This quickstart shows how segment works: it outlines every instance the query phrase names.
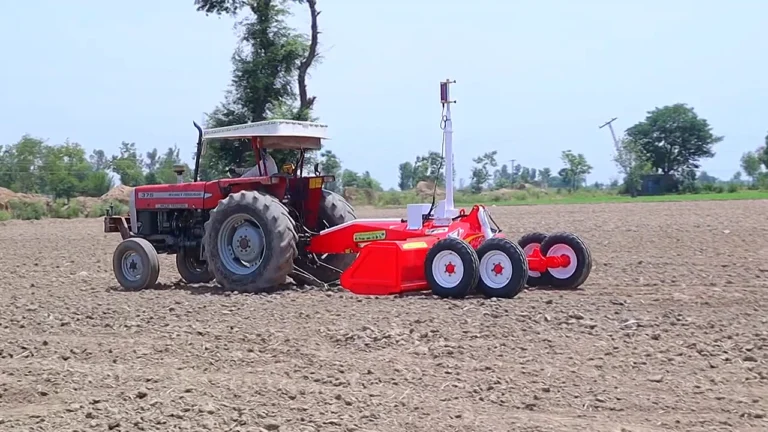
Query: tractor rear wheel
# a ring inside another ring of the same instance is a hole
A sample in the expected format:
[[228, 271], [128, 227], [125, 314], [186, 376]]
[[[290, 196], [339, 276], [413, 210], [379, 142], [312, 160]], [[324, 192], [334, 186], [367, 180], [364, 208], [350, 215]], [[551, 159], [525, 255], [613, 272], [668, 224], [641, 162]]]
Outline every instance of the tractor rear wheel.
[[219, 202], [218, 206], [211, 211], [209, 219], [205, 224], [205, 247], [208, 266], [217, 281], [225, 290], [256, 293], [272, 288], [284, 283], [286, 278], [293, 268], [293, 262], [297, 254], [297, 244], [298, 238], [294, 222], [283, 204], [273, 196], [254, 191], [242, 191], [230, 195]]
[[159, 276], [160, 268], [158, 255], [152, 244], [145, 239], [141, 238], [127, 238], [118, 245], [113, 254], [113, 271], [118, 282], [124, 289], [133, 290], [141, 290], [149, 287], [155, 284]]
[[[340, 276], [339, 272], [347, 269], [356, 258], [357, 254], [326, 254], [316, 256], [318, 264], [313, 263], [302, 257], [296, 260], [295, 265], [298, 270], [290, 275], [296, 282], [308, 285], [319, 285], [317, 281], [327, 284], [338, 280]], [[331, 228], [356, 219], [355, 211], [351, 206], [341, 195], [327, 190], [322, 190], [323, 196], [320, 204], [319, 213], [319, 230]], [[306, 277], [301, 271], [308, 273], [312, 278]]]
[[559, 268], [551, 268], [547, 271], [548, 275], [548, 285], [553, 288], [568, 289], [576, 289], [584, 283], [590, 274], [592, 267], [592, 258], [590, 250], [582, 240], [577, 235], [570, 233], [556, 233], [548, 236], [541, 244], [541, 254], [545, 256], [557, 256], [566, 255], [570, 258], [570, 263], [567, 267]]
[[192, 284], [201, 283], [206, 283], [210, 282], [215, 278], [209, 269], [206, 261], [200, 259], [200, 252], [199, 248], [181, 248], [176, 255], [176, 265], [179, 273], [184, 282]]
[[478, 284], [479, 276], [479, 259], [474, 249], [466, 241], [453, 237], [447, 237], [435, 243], [428, 252], [425, 261], [425, 274], [428, 285], [431, 289], [433, 294], [443, 298], [462, 298], [467, 296], [472, 289]]
[[[535, 248], [541, 248], [541, 244], [546, 240], [547, 234], [539, 232], [533, 232], [524, 235], [519, 239], [518, 244], [523, 250], [525, 253], [526, 257], [532, 253]], [[541, 273], [536, 271], [529, 270], [526, 285], [530, 287], [548, 286], [551, 278], [548, 272]]]

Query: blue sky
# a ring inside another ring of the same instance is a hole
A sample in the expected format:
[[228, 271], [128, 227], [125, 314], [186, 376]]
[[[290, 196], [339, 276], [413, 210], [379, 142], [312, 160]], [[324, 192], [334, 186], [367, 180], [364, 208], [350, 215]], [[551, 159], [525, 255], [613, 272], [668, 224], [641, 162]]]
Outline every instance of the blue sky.
[[[438, 81], [455, 78], [454, 139], [458, 178], [468, 178], [473, 156], [496, 149], [501, 160], [515, 159], [525, 166], [561, 168], [560, 152], [567, 149], [583, 153], [594, 167], [588, 181], [606, 181], [616, 175], [609, 132], [597, 126], [616, 115], [619, 131], [639, 121], [654, 107], [680, 102], [691, 104], [726, 139], [716, 146], [716, 157], [703, 163], [708, 173], [728, 179], [738, 168], [740, 155], [759, 146], [768, 131], [768, 1], [658, 0], [421, 1], [319, 0], [323, 62], [312, 73], [308, 90], [317, 97], [316, 113], [329, 127], [333, 139], [326, 145], [339, 155], [345, 168], [369, 171], [387, 187], [397, 184], [397, 165], [429, 150], [439, 150], [441, 141]], [[9, 2], [0, 15], [0, 46], [4, 59], [0, 72], [0, 143], [11, 144], [27, 133], [59, 143], [68, 138], [90, 150], [98, 147], [115, 153], [121, 140], [135, 141], [142, 151], [178, 144], [189, 161], [196, 136], [190, 121], [199, 120], [221, 100], [230, 78], [230, 57], [236, 41], [232, 20], [196, 13], [192, 0], [114, 2], [37, 0]], [[297, 8], [292, 24], [303, 29], [309, 21], [305, 9]]]

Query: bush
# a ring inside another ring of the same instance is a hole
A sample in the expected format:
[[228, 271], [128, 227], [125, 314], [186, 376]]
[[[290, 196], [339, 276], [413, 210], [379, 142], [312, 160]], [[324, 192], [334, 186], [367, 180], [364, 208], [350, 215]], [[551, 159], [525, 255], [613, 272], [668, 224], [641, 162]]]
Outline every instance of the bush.
[[95, 218], [102, 217], [106, 216], [107, 212], [111, 204], [113, 207], [113, 215], [123, 215], [127, 214], [129, 210], [127, 206], [122, 203], [118, 201], [110, 201], [108, 202], [100, 203], [92, 207], [90, 211], [87, 213], [86, 217], [91, 218]]
[[45, 216], [46, 210], [44, 205], [39, 202], [13, 200], [8, 203], [11, 213], [12, 218], [23, 220], [40, 220]]
[[6, 211], [0, 211], [0, 222], [7, 221], [11, 219], [12, 217], [11, 213], [10, 213]]
[[731, 183], [728, 183], [727, 190], [728, 193], [735, 193], [739, 191], [739, 185], [733, 182], [729, 182]]
[[81, 207], [77, 203], [73, 202], [68, 205], [64, 202], [60, 201], [57, 201], [50, 212], [50, 217], [53, 218], [66, 219], [79, 218], [83, 211]]

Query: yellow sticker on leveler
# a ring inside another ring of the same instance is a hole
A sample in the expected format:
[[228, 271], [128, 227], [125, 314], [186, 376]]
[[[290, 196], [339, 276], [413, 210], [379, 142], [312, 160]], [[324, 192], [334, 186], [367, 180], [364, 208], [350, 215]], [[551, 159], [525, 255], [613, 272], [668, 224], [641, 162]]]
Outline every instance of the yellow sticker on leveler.
[[380, 231], [375, 231], [359, 233], [354, 234], [353, 239], [356, 242], [362, 242], [378, 240], [382, 240], [386, 238], [386, 231], [382, 230]]
[[426, 242], [421, 241], [423, 242], [416, 242], [406, 243], [402, 245], [403, 250], [414, 249], [427, 248], [428, 246]]

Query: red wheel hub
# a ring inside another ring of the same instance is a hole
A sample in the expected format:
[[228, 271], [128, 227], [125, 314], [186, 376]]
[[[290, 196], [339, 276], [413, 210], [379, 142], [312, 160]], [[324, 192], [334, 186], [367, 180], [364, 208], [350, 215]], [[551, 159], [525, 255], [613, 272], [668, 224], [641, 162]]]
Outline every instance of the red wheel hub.
[[449, 262], [449, 263], [445, 265], [445, 272], [450, 275], [452, 275], [455, 273], [456, 267], [452, 262]]

